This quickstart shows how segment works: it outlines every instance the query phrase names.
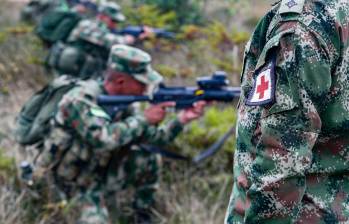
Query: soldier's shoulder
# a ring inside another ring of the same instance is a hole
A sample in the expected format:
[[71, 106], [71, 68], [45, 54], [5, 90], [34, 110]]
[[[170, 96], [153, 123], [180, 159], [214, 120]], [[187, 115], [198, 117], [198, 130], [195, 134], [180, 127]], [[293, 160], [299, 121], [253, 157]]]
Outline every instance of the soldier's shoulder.
[[81, 90], [79, 90], [85, 94], [85, 95], [89, 95], [93, 97], [95, 97], [102, 93], [102, 86], [101, 81], [98, 81], [93, 79], [89, 79], [89, 80], [80, 81], [78, 84]]
[[298, 15], [302, 14], [306, 0], [282, 0], [275, 2], [273, 5], [273, 9], [276, 9], [279, 15], [280, 14], [298, 14]]
[[[271, 34], [275, 27], [279, 27], [286, 22], [287, 24], [283, 26], [285, 29], [294, 30], [301, 29], [307, 27], [308, 31], [320, 36], [327, 35], [326, 32], [331, 31], [324, 27], [335, 27], [335, 17], [333, 11], [329, 13], [330, 3], [323, 0], [282, 0], [275, 3], [272, 10], [276, 14], [270, 24], [268, 33]], [[279, 31], [283, 31], [283, 29], [278, 29]], [[299, 24], [303, 24], [303, 26], [299, 26]]]
[[97, 22], [95, 19], [83, 19], [78, 23], [77, 27], [81, 29], [92, 28], [96, 27], [98, 23]]
[[[330, 22], [332, 17], [335, 15], [335, 11], [339, 9], [338, 5], [333, 2], [340, 2], [341, 0], [336, 1], [320, 0], [282, 0], [276, 2], [273, 8], [277, 11], [277, 14], [281, 15], [285, 20], [289, 20], [291, 18], [296, 18], [303, 21], [306, 20], [311, 21], [311, 19], [316, 19], [320, 20], [324, 23], [325, 22]], [[327, 17], [327, 19], [323, 18]]]
[[318, 13], [326, 11], [326, 9], [330, 8], [332, 4], [328, 1], [322, 0], [279, 0], [272, 4], [272, 10], [279, 15], [280, 15], [286, 20], [288, 20], [300, 18], [307, 17], [310, 15], [317, 16]]
[[85, 18], [81, 20], [80, 23], [81, 24], [93, 24], [97, 23], [96, 19], [92, 18]]
[[94, 101], [97, 96], [102, 93], [103, 89], [102, 91], [101, 83], [95, 80], [90, 79], [92, 80], [78, 80], [73, 88], [68, 91], [64, 96], [65, 100], [68, 101]]

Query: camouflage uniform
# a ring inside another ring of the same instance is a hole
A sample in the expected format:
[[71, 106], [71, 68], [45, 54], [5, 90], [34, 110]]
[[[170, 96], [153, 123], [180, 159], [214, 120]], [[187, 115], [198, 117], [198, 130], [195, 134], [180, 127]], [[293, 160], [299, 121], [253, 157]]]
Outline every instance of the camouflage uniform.
[[[58, 188], [70, 198], [78, 195], [83, 208], [80, 220], [83, 223], [107, 223], [108, 211], [115, 217], [127, 215], [132, 218], [131, 223], [140, 221], [135, 219], [149, 216], [150, 209], [154, 204], [154, 195], [157, 185], [159, 166], [159, 156], [139, 149], [139, 143], [166, 144], [177, 136], [182, 129], [181, 123], [176, 119], [159, 127], [148, 124], [144, 116], [130, 108], [117, 114], [116, 118], [110, 117], [96, 102], [96, 97], [104, 91], [100, 84], [92, 79], [81, 83], [78, 87], [74, 88], [64, 96], [59, 105], [59, 109], [55, 118], [56, 124], [45, 143], [45, 150], [38, 160], [37, 167], [48, 169], [48, 173], [54, 178]], [[122, 45], [118, 45], [112, 48], [111, 56], [107, 66], [119, 71], [126, 72], [146, 84], [155, 84], [161, 80], [161, 76], [150, 67], [150, 56], [140, 50]]]
[[[66, 42], [67, 43], [59, 43], [55, 44], [50, 51], [49, 64], [54, 64], [57, 59], [62, 66], [54, 67], [56, 73], [73, 75], [85, 79], [93, 77], [99, 77], [105, 68], [109, 53], [112, 46], [116, 44], [126, 44], [126, 40], [125, 36], [112, 33], [105, 23], [96, 18], [88, 18], [80, 21], [77, 25], [71, 32]], [[112, 20], [120, 22], [124, 21], [125, 19], [124, 15], [120, 12], [120, 6], [112, 2], [104, 2], [98, 11], [102, 15], [109, 16]]]
[[[125, 37], [121, 35], [117, 35], [112, 33], [112, 31], [108, 28], [106, 24], [97, 19], [87, 19], [81, 21], [78, 25], [72, 32], [69, 38], [68, 37], [68, 42], [72, 42], [83, 41], [95, 45], [99, 47], [110, 49], [113, 45], [118, 44], [125, 44], [126, 42]], [[99, 10], [98, 8], [99, 15], [108, 16], [112, 20], [116, 22], [125, 22], [125, 16], [121, 12], [121, 7], [117, 4], [113, 2], [105, 2], [101, 4]]]
[[81, 21], [78, 25], [72, 32], [69, 38], [68, 37], [68, 42], [73, 43], [81, 41], [82, 42], [86, 42], [90, 44], [95, 45], [99, 47], [109, 49], [115, 44], [125, 44], [126, 42], [124, 36], [111, 33], [106, 24], [102, 22], [97, 19], [86, 19]]
[[226, 217], [226, 223], [349, 223], [349, 108], [348, 104], [349, 98], [349, 28], [349, 2], [345, 0], [282, 0], [272, 8], [258, 24], [246, 48], [242, 78], [242, 93], [238, 109], [237, 146], [234, 161], [234, 185]]

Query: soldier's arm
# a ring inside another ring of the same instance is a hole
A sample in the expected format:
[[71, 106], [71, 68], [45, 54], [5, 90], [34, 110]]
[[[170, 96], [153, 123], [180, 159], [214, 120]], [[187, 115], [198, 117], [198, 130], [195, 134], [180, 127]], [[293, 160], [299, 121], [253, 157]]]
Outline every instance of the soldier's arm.
[[[266, 223], [274, 221], [280, 221], [286, 223], [292, 223], [291, 217], [297, 216], [300, 203], [304, 196], [306, 184], [305, 174], [312, 162], [312, 150], [321, 129], [321, 123], [320, 115], [323, 101], [330, 88], [331, 82], [331, 71], [328, 50], [321, 38], [300, 25], [299, 24], [295, 32], [283, 35], [279, 40], [278, 47], [269, 49], [268, 55], [276, 52], [276, 84], [275, 103], [271, 105], [264, 105], [265, 109], [262, 115], [260, 126], [256, 128], [261, 136], [257, 144], [255, 158], [251, 168], [252, 184], [247, 193], [247, 197], [251, 204], [245, 214], [245, 223]], [[238, 135], [243, 137], [243, 132]]]
[[102, 42], [102, 46], [107, 48], [110, 49], [113, 45], [118, 44], [128, 44], [127, 41], [126, 37], [121, 35], [110, 33], [112, 32], [103, 32], [105, 33], [101, 34], [100, 39]]
[[166, 144], [174, 140], [183, 129], [183, 125], [181, 124], [177, 118], [169, 121], [164, 124], [163, 124], [158, 127], [154, 126], [149, 126], [144, 133], [143, 138], [147, 140], [148, 142], [153, 144], [160, 145]]
[[[171, 141], [183, 130], [183, 125], [187, 124], [196, 119], [200, 118], [204, 113], [204, 109], [208, 102], [202, 101], [194, 103], [193, 107], [182, 110], [177, 114], [177, 118], [170, 121], [164, 125], [157, 128], [155, 127], [150, 127], [144, 134], [145, 138], [152, 143], [162, 145], [167, 143]], [[172, 101], [168, 103], [173, 103]]]
[[62, 100], [59, 105], [59, 109], [56, 116], [56, 121], [66, 129], [71, 129], [76, 137], [81, 139], [88, 144], [98, 150], [111, 150], [128, 144], [137, 138], [141, 136], [148, 125], [144, 117], [140, 115], [131, 116], [121, 121], [116, 122], [112, 122], [110, 117], [99, 107], [90, 100], [83, 98], [79, 98], [79, 93], [73, 95], [68, 93]]
[[99, 28], [97, 24], [88, 20], [85, 20], [80, 22], [78, 26], [73, 32], [73, 39], [80, 39], [92, 44], [109, 49], [114, 45], [117, 44], [126, 44], [127, 40], [125, 36], [114, 34], [103, 29]]

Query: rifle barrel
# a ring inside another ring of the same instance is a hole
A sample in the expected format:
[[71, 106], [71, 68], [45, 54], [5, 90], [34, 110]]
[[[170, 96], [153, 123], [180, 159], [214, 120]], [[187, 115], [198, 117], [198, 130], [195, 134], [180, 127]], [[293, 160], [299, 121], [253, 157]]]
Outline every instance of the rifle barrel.
[[149, 96], [138, 96], [126, 95], [124, 96], [120, 95], [116, 96], [108, 95], [100, 95], [97, 100], [99, 105], [111, 105], [109, 106], [120, 104], [129, 104], [133, 102], [146, 101], [150, 101], [150, 100]]

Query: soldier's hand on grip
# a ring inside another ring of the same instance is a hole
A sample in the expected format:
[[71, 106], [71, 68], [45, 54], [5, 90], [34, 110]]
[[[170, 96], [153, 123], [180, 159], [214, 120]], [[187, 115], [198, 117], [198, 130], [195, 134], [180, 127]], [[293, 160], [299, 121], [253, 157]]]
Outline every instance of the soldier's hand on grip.
[[207, 104], [207, 102], [205, 101], [199, 101], [195, 103], [194, 103], [193, 107], [183, 110], [179, 113], [178, 117], [179, 121], [183, 124], [186, 124], [192, 121], [193, 120], [197, 119], [203, 115], [204, 113], [204, 109]]
[[169, 107], [173, 107], [175, 106], [175, 102], [165, 102], [159, 104], [153, 105], [148, 108], [144, 111], [144, 115], [149, 124], [155, 125], [161, 122], [165, 118], [166, 114], [166, 108]]

